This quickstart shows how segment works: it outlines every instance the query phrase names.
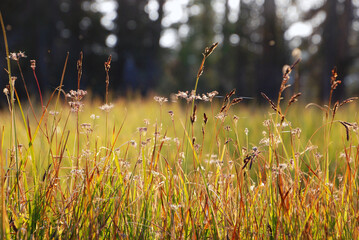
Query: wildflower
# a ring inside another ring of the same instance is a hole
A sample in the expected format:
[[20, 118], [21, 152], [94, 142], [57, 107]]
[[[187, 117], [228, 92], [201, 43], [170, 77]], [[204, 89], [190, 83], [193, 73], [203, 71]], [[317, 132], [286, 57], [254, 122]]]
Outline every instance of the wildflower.
[[229, 161], [228, 162], [230, 169], [232, 169], [234, 162], [231, 160]]
[[300, 128], [296, 128], [291, 130], [291, 134], [294, 136], [297, 136], [299, 139], [301, 134], [301, 129]]
[[213, 91], [209, 93], [207, 93], [207, 97], [208, 96], [210, 102], [212, 102], [213, 98], [217, 95], [218, 95], [218, 92], [217, 91]]
[[115, 105], [111, 103], [109, 104], [105, 104], [100, 107], [99, 108], [103, 111], [108, 112], [112, 111], [111, 110], [114, 106]]
[[285, 127], [291, 126], [291, 123], [289, 122], [282, 122], [284, 123], [279, 123], [275, 126], [280, 127], [286, 128]]
[[304, 152], [311, 151], [318, 148], [319, 147], [315, 145], [311, 145], [307, 147], [304, 151]]
[[279, 165], [279, 169], [283, 170], [287, 168], [287, 164], [282, 163], [280, 164]]
[[9, 58], [12, 60], [17, 61], [21, 58], [25, 58], [27, 57], [24, 52], [19, 51], [18, 53], [11, 53], [9, 54]]
[[153, 170], [151, 170], [152, 175], [154, 176], [158, 176], [159, 174], [159, 173]]
[[50, 111], [49, 114], [54, 116], [59, 114], [59, 112], [55, 111]]
[[239, 119], [240, 118], [236, 115], [234, 115], [233, 118], [234, 123], [237, 124], [237, 123]]
[[242, 170], [246, 167], [249, 162], [249, 170], [251, 169], [252, 165], [255, 160], [255, 158], [259, 155], [260, 151], [258, 151], [258, 148], [254, 146], [252, 149], [252, 153], [247, 155], [244, 159], [243, 162], [244, 160], [244, 166], [243, 164]]
[[162, 141], [160, 142], [166, 142], [171, 140], [171, 138], [166, 136], [160, 140]]
[[87, 91], [79, 89], [80, 90], [74, 91], [76, 90], [70, 90], [70, 91], [67, 95], [66, 93], [66, 97], [67, 97], [78, 100], [79, 102], [87, 93]]
[[188, 96], [186, 100], [188, 101], [186, 102], [190, 102], [194, 100], [195, 100], [196, 97], [195, 92], [196, 91], [192, 90], [190, 95]]
[[140, 132], [138, 133], [143, 133], [147, 132], [147, 127], [140, 127], [136, 129]]
[[155, 95], [154, 100], [160, 104], [162, 107], [162, 105], [164, 102], [168, 102], [168, 99], [164, 97], [156, 96]]
[[194, 143], [194, 148], [197, 152], [198, 151], [201, 145], [196, 143], [195, 145]]
[[73, 100], [68, 102], [71, 108], [72, 113], [73, 112], [77, 112], [82, 111], [83, 104], [80, 102], [82, 99], [87, 93], [88, 92], [80, 89], [76, 91], [74, 90], [70, 90], [70, 92], [66, 94], [66, 97], [70, 98]]
[[87, 129], [91, 128], [91, 124], [89, 123], [83, 123], [80, 125], [83, 129]]
[[68, 102], [71, 108], [71, 111], [74, 112], [78, 112], [82, 111], [83, 105], [84, 104], [79, 101], [71, 101], [69, 102]]
[[221, 112], [214, 117], [220, 120], [223, 122], [225, 119], [227, 115], [227, 114], [223, 112]]
[[130, 140], [129, 142], [131, 146], [135, 147], [136, 149], [137, 144], [135, 140]]
[[340, 175], [337, 177], [339, 182], [342, 182], [343, 178], [343, 177], [344, 176]]
[[196, 95], [195, 98], [195, 100], [202, 100], [202, 97], [200, 95]]
[[201, 98], [203, 101], [207, 101], [206, 102], [210, 100], [210, 98], [204, 94], [203, 93]]
[[16, 61], [18, 60], [17, 54], [15, 53], [10, 53], [9, 55], [9, 59]]
[[269, 146], [270, 140], [271, 139], [264, 137], [266, 138], [261, 139], [259, 143], [261, 145]]
[[171, 204], [169, 205], [172, 210], [176, 211], [183, 206], [179, 205]]
[[231, 127], [227, 125], [227, 126], [224, 127], [224, 130], [229, 131], [231, 131]]
[[172, 110], [171, 110], [169, 111], [168, 112], [168, 113], [173, 121], [174, 114]]
[[89, 117], [94, 120], [96, 119], [99, 119], [100, 117], [94, 114], [93, 114]]
[[179, 90], [177, 94], [175, 94], [176, 99], [180, 98], [187, 99], [188, 95], [188, 91], [184, 92], [180, 91]]
[[246, 136], [247, 134], [247, 137], [249, 132], [248, 128], [245, 128], [244, 132]]
[[264, 121], [263, 124], [264, 127], [269, 127], [271, 122], [272, 121], [268, 119]]
[[292, 159], [290, 159], [290, 164], [292, 169], [294, 166], [294, 160]]
[[180, 143], [179, 137], [178, 139], [177, 137], [172, 140], [177, 144], [177, 147]]

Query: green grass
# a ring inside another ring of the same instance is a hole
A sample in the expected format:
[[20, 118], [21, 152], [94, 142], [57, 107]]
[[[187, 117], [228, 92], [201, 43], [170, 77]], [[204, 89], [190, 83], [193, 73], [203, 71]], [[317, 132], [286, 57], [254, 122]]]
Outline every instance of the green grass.
[[[9, 110], [4, 110], [0, 113], [1, 201], [1, 238], [26, 239], [246, 239], [252, 238], [264, 239], [357, 239], [359, 235], [358, 168], [359, 159], [357, 104], [326, 106], [321, 110], [314, 106], [294, 105], [286, 112], [287, 98], [281, 99], [290, 70], [285, 74], [277, 103], [269, 102], [276, 111], [270, 108], [238, 103], [244, 99], [236, 98], [234, 91], [210, 102], [178, 99], [176, 103], [166, 102], [164, 98], [142, 98], [116, 100], [111, 110], [106, 91], [106, 111], [100, 110], [101, 100], [87, 101], [85, 93], [77, 89], [66, 98], [55, 94], [43, 98], [45, 106], [32, 105], [30, 97], [26, 103], [12, 100], [19, 80], [8, 90]], [[209, 52], [215, 48], [205, 50], [203, 63]], [[196, 87], [201, 73], [202, 65], [196, 80]], [[106, 73], [108, 73], [111, 59], [109, 57]], [[78, 81], [82, 78], [80, 66]], [[77, 108], [83, 104], [81, 112]], [[195, 87], [196, 94], [201, 91]], [[332, 83], [337, 78], [333, 75]]]

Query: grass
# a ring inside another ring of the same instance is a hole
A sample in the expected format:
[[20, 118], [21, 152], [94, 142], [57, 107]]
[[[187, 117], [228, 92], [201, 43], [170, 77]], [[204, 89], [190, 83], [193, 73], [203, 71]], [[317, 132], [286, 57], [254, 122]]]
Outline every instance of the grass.
[[[196, 97], [199, 78], [203, 72], [203, 63], [200, 68], [192, 93], [178, 92], [176, 102], [167, 102], [167, 98], [161, 97], [128, 100], [120, 99], [111, 105], [107, 90], [104, 106], [100, 100], [86, 100], [86, 91], [78, 89], [62, 95], [62, 76], [59, 88], [49, 97], [43, 97], [40, 88], [41, 106], [34, 104], [29, 96], [26, 104], [17, 99], [16, 85], [9, 71], [10, 85], [6, 92], [10, 109], [0, 113], [1, 201], [1, 238], [26, 239], [243, 239], [253, 238], [264, 239], [331, 239], [357, 239], [359, 235], [358, 175], [359, 151], [357, 104], [347, 104], [356, 98], [320, 107], [313, 105], [292, 105], [300, 95], [282, 98], [291, 72], [297, 62], [284, 73], [277, 101], [270, 100], [263, 92], [272, 109], [238, 103], [245, 100], [235, 96], [235, 89], [222, 97], [215, 97], [216, 91]], [[105, 63], [104, 82], [108, 90], [111, 58]], [[205, 49], [203, 62], [210, 55], [217, 45]], [[81, 80], [82, 66], [82, 53], [78, 65], [78, 84]], [[338, 83], [333, 69], [331, 95]]]

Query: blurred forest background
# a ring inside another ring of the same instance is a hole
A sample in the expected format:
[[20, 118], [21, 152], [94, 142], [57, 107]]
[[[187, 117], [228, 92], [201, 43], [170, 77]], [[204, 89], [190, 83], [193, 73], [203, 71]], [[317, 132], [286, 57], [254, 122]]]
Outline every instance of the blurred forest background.
[[[103, 95], [105, 90], [105, 78], [104, 63], [111, 53], [113, 59], [110, 72], [110, 87], [115, 97], [126, 94], [128, 90], [147, 94], [153, 91], [164, 94], [193, 89], [197, 72], [204, 48], [218, 41], [219, 45], [215, 52], [206, 62], [205, 71], [199, 82], [199, 93], [217, 89], [221, 94], [233, 88], [241, 95], [259, 100], [260, 91], [264, 91], [269, 97], [274, 98], [280, 85], [283, 65], [293, 63], [299, 56], [302, 60], [292, 75], [293, 92], [301, 91], [307, 101], [318, 101], [328, 98], [331, 69], [337, 65], [339, 77], [343, 82], [336, 92], [336, 99], [359, 94], [359, 0], [116, 0], [1, 0], [0, 7], [6, 26], [10, 52], [26, 51], [27, 58], [20, 61], [27, 82], [30, 86], [30, 92], [37, 94], [30, 64], [30, 59], [36, 59], [37, 65], [36, 70], [42, 89], [53, 90], [58, 86], [67, 52], [71, 53], [63, 87], [66, 91], [77, 88], [77, 73], [76, 64], [80, 51], [84, 51], [83, 76], [81, 87], [97, 95]], [[1, 35], [0, 54], [0, 85], [3, 89], [7, 83], [4, 43]], [[13, 75], [18, 76], [17, 88], [22, 89], [19, 72], [13, 62]]]

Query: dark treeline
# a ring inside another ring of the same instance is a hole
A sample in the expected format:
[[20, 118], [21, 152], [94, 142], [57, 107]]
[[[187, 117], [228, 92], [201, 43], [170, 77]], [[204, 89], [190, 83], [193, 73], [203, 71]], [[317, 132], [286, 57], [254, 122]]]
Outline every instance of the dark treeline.
[[[331, 70], [334, 66], [338, 67], [339, 78], [343, 81], [336, 94], [336, 98], [341, 99], [359, 92], [359, 57], [358, 53], [359, 11], [359, 2], [354, 0], [319, 0], [308, 9], [300, 5], [302, 1], [248, 0], [235, 1], [225, 0], [196, 0], [182, 1], [182, 9], [170, 9], [174, 0], [124, 0], [110, 1], [80, 0], [2, 0], [0, 6], [6, 26], [10, 52], [26, 51], [27, 58], [19, 60], [31, 93], [37, 95], [35, 83], [30, 66], [30, 59], [36, 59], [37, 65], [36, 72], [43, 90], [54, 90], [59, 84], [67, 52], [70, 54], [64, 82], [65, 90], [77, 88], [77, 75], [76, 62], [82, 50], [84, 54], [82, 88], [102, 96], [105, 89], [105, 78], [104, 63], [111, 53], [113, 59], [110, 72], [110, 87], [115, 96], [124, 94], [128, 90], [137, 91], [144, 95], [151, 90], [167, 94], [181, 90], [189, 90], [193, 88], [203, 49], [216, 41], [220, 42], [219, 46], [206, 63], [205, 72], [200, 81], [199, 86], [200, 91], [218, 90], [224, 92], [234, 88], [242, 95], [258, 99], [262, 90], [271, 98], [275, 98], [281, 81], [283, 65], [292, 63], [299, 57], [303, 59], [292, 75], [293, 91], [301, 91], [308, 100], [325, 100], [328, 96]], [[300, 36], [293, 34], [295, 24], [312, 28], [309, 32]], [[1, 37], [0, 54], [1, 69], [6, 68], [4, 45]], [[183, 14], [180, 20], [172, 22], [168, 20], [171, 11], [179, 11]], [[0, 71], [0, 84], [2, 88], [6, 86], [8, 80], [5, 70]], [[107, 16], [99, 9], [107, 6], [114, 10]], [[21, 77], [14, 61], [12, 62], [13, 76]], [[16, 85], [21, 93], [22, 82], [18, 81]], [[167, 41], [168, 35], [173, 37]]]

